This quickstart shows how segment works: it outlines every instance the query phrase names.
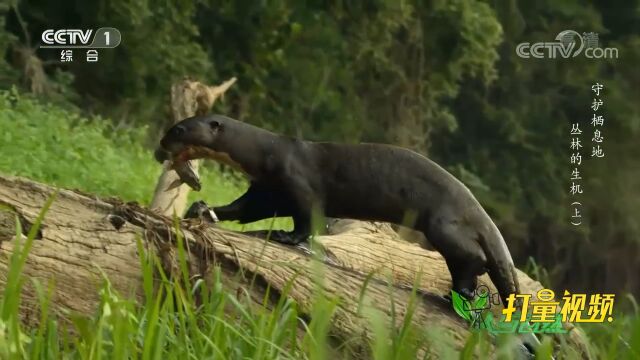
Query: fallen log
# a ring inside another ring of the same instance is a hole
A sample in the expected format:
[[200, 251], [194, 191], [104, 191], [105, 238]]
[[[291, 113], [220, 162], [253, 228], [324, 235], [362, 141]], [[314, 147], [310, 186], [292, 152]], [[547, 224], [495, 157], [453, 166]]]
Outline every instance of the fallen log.
[[[99, 302], [97, 289], [101, 286], [101, 271], [107, 275], [118, 292], [140, 298], [142, 294], [140, 264], [136, 240], [142, 238], [145, 246], [158, 254], [169, 269], [175, 264], [175, 233], [170, 219], [134, 204], [126, 204], [114, 199], [101, 199], [91, 195], [63, 189], [58, 194], [46, 216], [29, 256], [23, 274], [45, 283], [50, 280], [56, 282], [51, 311], [63, 319], [67, 310], [92, 315]], [[333, 224], [329, 235], [318, 237], [318, 241], [325, 249], [329, 260], [324, 271], [323, 288], [328, 295], [340, 299], [331, 326], [331, 333], [338, 339], [368, 339], [372, 337], [367, 320], [360, 309], [359, 295], [365, 283], [368, 305], [379, 310], [390, 322], [392, 306], [399, 321], [409, 308], [411, 289], [420, 273], [417, 287], [422, 300], [415, 309], [413, 321], [420, 326], [448, 334], [454, 349], [461, 350], [469, 333], [469, 325], [453, 311], [441, 297], [449, 292], [451, 280], [443, 259], [439, 254], [402, 240], [388, 225], [339, 220]], [[184, 222], [182, 232], [189, 250], [188, 257], [192, 278], [206, 278], [215, 266], [220, 266], [227, 285], [246, 289], [247, 279], [255, 276], [265, 285], [249, 289], [256, 298], [262, 299], [267, 285], [273, 290], [282, 291], [288, 282], [293, 281], [288, 296], [297, 302], [302, 312], [308, 314], [312, 305], [314, 283], [313, 258], [299, 249], [285, 246], [235, 232], [193, 222]], [[57, 189], [19, 177], [0, 176], [0, 205], [11, 212], [0, 221], [0, 285], [4, 287], [10, 255], [15, 243], [15, 215], [19, 218], [23, 228], [29, 228], [45, 202]], [[26, 287], [22, 296], [21, 315], [26, 324], [37, 323], [37, 297], [32, 288]], [[587, 350], [580, 331], [575, 330], [566, 335], [568, 345], [585, 355]], [[522, 272], [517, 272], [523, 292], [534, 293], [542, 286]], [[437, 356], [439, 352], [437, 345], [423, 349], [426, 354]], [[486, 275], [479, 279], [495, 291]], [[236, 276], [241, 271], [246, 277]]]

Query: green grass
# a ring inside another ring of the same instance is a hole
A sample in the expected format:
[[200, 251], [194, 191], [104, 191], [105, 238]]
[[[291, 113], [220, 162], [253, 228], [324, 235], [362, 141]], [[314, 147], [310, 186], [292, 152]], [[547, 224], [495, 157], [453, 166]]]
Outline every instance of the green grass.
[[[137, 304], [118, 295], [106, 277], [100, 292], [100, 305], [93, 316], [70, 314], [71, 324], [64, 324], [48, 314], [52, 288], [35, 282], [39, 295], [41, 321], [36, 328], [23, 328], [17, 316], [21, 290], [25, 280], [20, 274], [35, 235], [35, 226], [24, 243], [17, 237], [5, 288], [0, 299], [0, 359], [56, 359], [63, 358], [86, 359], [157, 359], [176, 358], [193, 359], [210, 358], [291, 359], [304, 358], [304, 344], [297, 335], [299, 320], [296, 304], [283, 297], [272, 311], [248, 301], [239, 300], [222, 287], [219, 270], [214, 271], [211, 287], [200, 281], [192, 287], [183, 287], [182, 278], [169, 280], [158, 265], [159, 261], [147, 253], [140, 241], [138, 247], [143, 274], [144, 304]], [[196, 306], [194, 293], [197, 288], [202, 302]], [[154, 282], [154, 274], [161, 274], [160, 287]], [[184, 248], [179, 246], [179, 257], [184, 258]], [[182, 270], [186, 275], [186, 264], [182, 261]]]
[[[0, 91], [0, 173], [26, 177], [52, 185], [81, 190], [102, 196], [115, 196], [127, 201], [136, 201], [142, 204], [149, 203], [162, 168], [153, 158], [152, 150], [141, 145], [145, 142], [145, 129], [132, 129], [116, 132], [110, 122], [97, 117], [88, 119], [76, 113], [53, 105], [43, 104], [12, 91]], [[189, 198], [207, 201], [211, 205], [222, 205], [230, 202], [242, 194], [248, 184], [229, 174], [205, 168], [202, 172], [203, 189], [199, 192], [191, 192]], [[226, 228], [251, 230], [269, 228], [273, 220], [264, 220], [244, 226], [233, 223], [221, 224]], [[291, 219], [276, 219], [273, 227], [279, 229], [289, 229], [292, 225]]]
[[[177, 238], [180, 273], [170, 278], [162, 271], [159, 260], [138, 241], [144, 298], [138, 303], [119, 295], [105, 275], [99, 292], [100, 302], [93, 315], [70, 313], [65, 320], [51, 315], [50, 308], [53, 286], [23, 277], [22, 270], [44, 214], [53, 201], [53, 196], [45, 205], [25, 240], [21, 235], [20, 223], [16, 217], [16, 237], [4, 288], [0, 294], [0, 359], [284, 359], [371, 358], [380, 360], [421, 358], [419, 349], [424, 346], [435, 347], [443, 359], [470, 359], [487, 352], [489, 342], [486, 333], [474, 333], [468, 338], [462, 351], [458, 352], [448, 345], [451, 340], [439, 328], [420, 328], [412, 321], [415, 308], [422, 303], [413, 290], [408, 311], [399, 319], [392, 307], [390, 315], [395, 326], [389, 326], [382, 312], [367, 306], [366, 283], [362, 292], [363, 300], [357, 311], [368, 319], [373, 339], [356, 348], [357, 339], [331, 339], [330, 334], [331, 322], [340, 299], [329, 297], [321, 289], [325, 265], [315, 261], [314, 300], [307, 317], [303, 315], [298, 305], [287, 297], [291, 283], [287, 284], [275, 304], [270, 303], [268, 290], [260, 304], [244, 294], [251, 288], [229, 289], [222, 284], [220, 268], [215, 268], [209, 279], [190, 283], [182, 240]], [[613, 326], [602, 325], [590, 345], [597, 359], [636, 359], [640, 343], [640, 317], [625, 316]], [[33, 282], [39, 304], [34, 311], [41, 319], [35, 327], [24, 327], [18, 316], [22, 290], [27, 279]], [[509, 359], [510, 337], [500, 337], [497, 342], [497, 351], [501, 359]], [[539, 359], [549, 359], [550, 343], [546, 339], [539, 355]], [[566, 350], [561, 350], [559, 358], [571, 358]]]
[[[139, 248], [143, 276], [144, 302], [137, 303], [118, 294], [106, 276], [100, 290], [100, 305], [92, 316], [69, 314], [70, 323], [54, 317], [49, 310], [53, 286], [22, 277], [22, 271], [37, 228], [33, 226], [26, 240], [14, 239], [15, 247], [0, 298], [0, 359], [174, 359], [317, 359], [354, 357], [363, 351], [375, 359], [414, 359], [421, 344], [436, 347], [447, 358], [471, 359], [474, 351], [486, 352], [488, 341], [485, 336], [475, 334], [468, 338], [463, 352], [457, 353], [448, 344], [449, 340], [437, 327], [418, 328], [412, 321], [413, 309], [421, 304], [414, 295], [412, 308], [400, 320], [392, 309], [395, 327], [387, 326], [382, 313], [367, 307], [357, 309], [369, 319], [373, 340], [362, 349], [353, 349], [356, 339], [332, 340], [329, 331], [339, 299], [329, 297], [316, 285], [313, 305], [304, 317], [298, 305], [286, 297], [287, 290], [272, 309], [257, 303], [222, 285], [220, 270], [215, 271], [208, 285], [204, 282], [185, 286], [181, 279], [166, 279], [154, 258]], [[66, 188], [76, 188], [103, 196], [116, 196], [129, 201], [148, 203], [161, 168], [152, 158], [151, 151], [141, 145], [145, 137], [144, 128], [115, 134], [108, 121], [97, 118], [88, 119], [71, 112], [5, 91], [0, 94], [0, 173], [18, 175]], [[592, 352], [598, 359], [640, 358], [640, 320], [636, 304], [626, 313], [617, 313], [614, 323], [583, 326], [589, 335]], [[225, 204], [241, 194], [246, 184], [228, 175], [206, 168], [202, 176], [204, 187], [202, 193], [191, 193], [190, 200], [203, 199], [212, 204]], [[19, 320], [20, 294], [25, 281], [33, 281], [38, 294], [40, 323], [36, 328], [25, 328]], [[272, 221], [266, 220], [246, 227], [251, 229], [270, 228]], [[292, 224], [286, 219], [278, 219], [275, 228], [289, 228]], [[318, 262], [316, 284], [322, 283], [323, 266]], [[543, 280], [546, 272], [532, 264], [534, 274]], [[365, 288], [358, 294], [361, 304], [368, 303]], [[197, 305], [193, 295], [196, 288], [202, 295], [201, 301]], [[633, 298], [617, 300], [617, 308], [623, 302], [634, 304]], [[499, 339], [499, 349], [505, 349], [509, 341]], [[239, 224], [224, 224], [229, 228], [242, 229]], [[154, 286], [154, 277], [160, 276], [160, 286]]]
[[[25, 241], [16, 235], [5, 287], [0, 296], [0, 359], [207, 359], [324, 359], [335, 356], [350, 358], [356, 355], [348, 345], [350, 341], [332, 343], [329, 334], [330, 324], [339, 299], [330, 298], [320, 290], [322, 266], [318, 261], [314, 300], [305, 321], [297, 305], [287, 297], [289, 282], [274, 306], [269, 306], [269, 293], [265, 294], [262, 303], [257, 303], [241, 291], [225, 288], [222, 284], [220, 271], [216, 267], [210, 279], [190, 284], [182, 239], [178, 238], [178, 256], [181, 274], [168, 279], [156, 257], [146, 251], [142, 242], [138, 240], [138, 250], [142, 272], [144, 300], [140, 304], [126, 299], [116, 292], [106, 275], [100, 291], [100, 304], [93, 315], [69, 314], [70, 324], [52, 316], [49, 312], [53, 287], [33, 280], [38, 294], [40, 323], [34, 328], [23, 328], [18, 316], [21, 293], [26, 279], [21, 274], [41, 220], [53, 198], [45, 206]], [[371, 317], [372, 327], [378, 330], [370, 349], [359, 349], [379, 359], [399, 359], [414, 358], [420, 344], [427, 340], [411, 322], [412, 312], [408, 312], [398, 329], [388, 329], [380, 316]], [[18, 221], [16, 234], [22, 233]], [[196, 304], [196, 292], [200, 300]]]

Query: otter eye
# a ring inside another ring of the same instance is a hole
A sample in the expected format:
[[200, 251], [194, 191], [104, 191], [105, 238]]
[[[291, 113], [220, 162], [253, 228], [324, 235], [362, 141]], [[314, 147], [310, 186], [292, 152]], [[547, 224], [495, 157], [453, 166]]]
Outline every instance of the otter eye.
[[179, 136], [185, 133], [186, 131], [186, 129], [181, 125], [175, 125], [170, 131], [171, 135], [174, 136]]
[[219, 122], [215, 120], [211, 120], [209, 124], [212, 129], [216, 129], [220, 128], [221, 125], [220, 122]]

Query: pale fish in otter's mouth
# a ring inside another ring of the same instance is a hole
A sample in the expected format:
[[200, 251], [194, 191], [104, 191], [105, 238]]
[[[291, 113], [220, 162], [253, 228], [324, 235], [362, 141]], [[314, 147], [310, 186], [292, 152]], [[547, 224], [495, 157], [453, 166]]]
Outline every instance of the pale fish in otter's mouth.
[[178, 187], [185, 182], [192, 190], [201, 191], [201, 182], [199, 177], [193, 167], [191, 160], [203, 157], [202, 150], [198, 147], [187, 147], [186, 149], [172, 157], [171, 162], [170, 169], [174, 170], [178, 175], [180, 177], [170, 184], [165, 191], [169, 191]]
[[164, 191], [169, 191], [178, 187], [184, 183], [188, 185], [191, 189], [197, 191], [201, 191], [201, 183], [199, 177], [194, 170], [191, 161], [172, 161], [170, 168], [174, 170], [178, 175], [180, 177], [170, 184]]

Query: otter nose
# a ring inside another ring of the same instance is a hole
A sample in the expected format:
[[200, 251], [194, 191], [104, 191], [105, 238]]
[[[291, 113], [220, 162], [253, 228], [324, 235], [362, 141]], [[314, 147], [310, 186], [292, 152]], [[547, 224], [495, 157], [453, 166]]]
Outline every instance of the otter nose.
[[156, 161], [161, 163], [170, 158], [169, 153], [166, 151], [162, 149], [159, 148], [155, 150], [154, 155]]

